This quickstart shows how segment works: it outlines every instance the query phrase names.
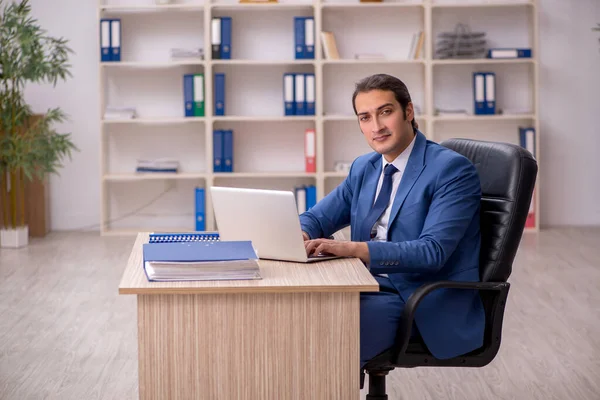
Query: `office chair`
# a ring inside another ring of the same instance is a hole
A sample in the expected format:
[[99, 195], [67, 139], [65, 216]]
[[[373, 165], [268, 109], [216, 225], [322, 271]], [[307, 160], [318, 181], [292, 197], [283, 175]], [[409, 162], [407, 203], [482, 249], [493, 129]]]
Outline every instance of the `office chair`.
[[[361, 370], [360, 389], [364, 387], [365, 372], [369, 374], [369, 390], [366, 400], [387, 400], [385, 380], [388, 372], [396, 368], [419, 367], [483, 367], [490, 363], [496, 355], [500, 346], [504, 311], [510, 285], [507, 281], [512, 271], [512, 266], [523, 232], [531, 201], [538, 170], [537, 162], [530, 152], [516, 145], [464, 139], [450, 139], [440, 144], [459, 153], [471, 160], [476, 167], [481, 181], [482, 194], [480, 215], [481, 221], [480, 282], [441, 281], [425, 284], [415, 291], [407, 301], [393, 347], [371, 359]], [[431, 292], [439, 288], [474, 289], [479, 291], [485, 308], [486, 320], [483, 346], [469, 353], [454, 358], [442, 360], [433, 357], [420, 338], [410, 339], [415, 311], [422, 299]]]

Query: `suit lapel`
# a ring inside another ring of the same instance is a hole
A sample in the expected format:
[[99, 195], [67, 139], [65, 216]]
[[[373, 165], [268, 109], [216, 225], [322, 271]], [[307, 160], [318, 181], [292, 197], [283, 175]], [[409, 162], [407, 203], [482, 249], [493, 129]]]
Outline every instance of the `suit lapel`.
[[390, 215], [388, 226], [391, 226], [404, 202], [408, 194], [414, 185], [423, 170], [425, 166], [424, 157], [425, 156], [426, 140], [425, 136], [419, 131], [417, 131], [416, 136], [415, 143], [404, 172], [394, 199]]
[[359, 196], [358, 203], [362, 206], [357, 209], [357, 221], [362, 221], [366, 216], [372, 207], [375, 200], [375, 196], [378, 182], [381, 172], [381, 155], [376, 152], [366, 165], [366, 170], [364, 176], [362, 185]]

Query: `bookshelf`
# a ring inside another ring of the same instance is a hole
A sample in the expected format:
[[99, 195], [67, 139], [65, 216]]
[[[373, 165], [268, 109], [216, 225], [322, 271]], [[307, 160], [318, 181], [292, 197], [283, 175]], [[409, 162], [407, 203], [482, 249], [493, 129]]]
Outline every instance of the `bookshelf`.
[[[121, 18], [122, 61], [101, 63], [99, 55], [101, 228], [101, 234], [134, 234], [138, 231], [185, 231], [194, 230], [194, 186], [206, 188], [205, 208], [206, 230], [216, 230], [208, 188], [216, 185], [293, 190], [295, 186], [315, 184], [319, 201], [347, 176], [333, 168], [337, 161], [351, 162], [356, 156], [370, 151], [352, 113], [351, 96], [357, 79], [380, 72], [396, 75], [405, 82], [418, 109], [417, 118], [421, 131], [430, 139], [439, 142], [454, 136], [519, 143], [518, 127], [527, 125], [535, 128], [535, 150], [539, 163], [540, 139], [538, 101], [538, 0], [392, 0], [379, 3], [361, 3], [356, 0], [282, 0], [278, 3], [253, 4], [218, 0], [174, 0], [169, 4], [156, 4], [155, 0], [99, 0], [98, 18]], [[434, 59], [437, 33], [451, 31], [457, 22], [467, 23], [474, 30], [486, 30], [488, 47], [532, 48], [532, 58], [502, 59]], [[283, 73], [315, 73], [315, 116], [283, 116]], [[478, 71], [496, 72], [496, 106], [505, 112], [494, 115], [473, 115], [472, 73]], [[205, 73], [205, 117], [185, 117], [183, 109], [183, 74]], [[295, 60], [293, 17], [313, 15], [315, 26], [315, 59]], [[211, 18], [221, 16], [232, 16], [232, 60], [211, 59]], [[213, 130], [231, 128], [234, 132], [234, 172], [213, 172]], [[136, 159], [174, 157], [180, 160], [181, 173], [135, 174]], [[304, 131], [310, 127], [316, 131], [316, 173], [304, 173]], [[226, 116], [214, 116], [214, 73], [226, 73]], [[171, 61], [169, 51], [172, 47], [204, 48], [204, 60]], [[103, 119], [107, 106], [135, 106], [138, 114], [136, 119]], [[319, 32], [333, 31], [341, 59], [326, 59]], [[424, 44], [419, 59], [407, 59], [413, 33], [424, 31]], [[437, 115], [436, 108], [468, 109], [467, 115]], [[539, 230], [539, 176], [534, 201], [536, 220], [530, 231]], [[384, 53], [385, 59], [355, 59], [354, 53]]]

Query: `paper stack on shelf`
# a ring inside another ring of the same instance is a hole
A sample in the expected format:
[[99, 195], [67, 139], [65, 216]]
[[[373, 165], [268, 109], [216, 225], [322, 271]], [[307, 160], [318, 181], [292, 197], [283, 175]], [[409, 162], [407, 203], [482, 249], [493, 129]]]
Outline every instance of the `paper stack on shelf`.
[[135, 107], [121, 107], [107, 106], [104, 115], [104, 119], [110, 120], [133, 119], [137, 117], [137, 113]]
[[143, 248], [143, 266], [149, 281], [192, 281], [261, 279], [258, 256], [250, 241], [212, 241], [208, 242], [184, 242], [144, 243]]
[[172, 173], [177, 173], [179, 169], [179, 163], [176, 159], [160, 158], [162, 159], [150, 160], [137, 160], [137, 165], [136, 172], [158, 172], [163, 173], [167, 172]]
[[438, 35], [438, 40], [435, 53], [435, 58], [440, 59], [457, 59], [486, 58], [486, 32], [471, 32], [468, 25], [458, 23], [453, 32], [443, 32]]
[[178, 48], [172, 48], [170, 54], [172, 61], [191, 60], [199, 60], [197, 59], [204, 60], [204, 52], [202, 48], [194, 48], [190, 49]]

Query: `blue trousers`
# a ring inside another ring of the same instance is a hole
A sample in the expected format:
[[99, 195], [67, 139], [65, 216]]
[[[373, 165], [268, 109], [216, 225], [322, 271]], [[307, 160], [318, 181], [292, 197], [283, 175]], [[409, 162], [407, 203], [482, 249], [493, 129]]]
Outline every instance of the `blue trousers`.
[[401, 314], [404, 308], [405, 304], [402, 298], [391, 283], [387, 277], [375, 275], [380, 287], [379, 292], [362, 292], [360, 298], [360, 355], [361, 369], [365, 363], [380, 353], [392, 347], [396, 336]]

